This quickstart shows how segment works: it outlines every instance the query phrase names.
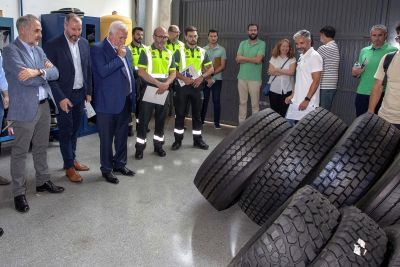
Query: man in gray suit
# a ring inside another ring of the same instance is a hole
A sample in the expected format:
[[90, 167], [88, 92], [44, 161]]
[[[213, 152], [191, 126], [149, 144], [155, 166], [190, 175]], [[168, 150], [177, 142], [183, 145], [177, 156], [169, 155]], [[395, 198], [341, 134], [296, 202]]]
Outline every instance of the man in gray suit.
[[9, 84], [9, 107], [8, 120], [12, 121], [15, 140], [11, 152], [11, 163], [10, 170], [12, 178], [15, 209], [20, 212], [26, 212], [30, 209], [25, 197], [26, 191], [26, 158], [31, 142], [34, 165], [36, 172], [36, 192], [42, 192], [47, 191], [51, 193], [60, 193], [64, 191], [64, 188], [54, 185], [50, 180], [47, 162], [47, 151], [50, 127], [50, 114], [49, 101], [54, 101], [52, 93], [47, 81], [57, 79], [59, 75], [58, 71], [47, 58], [44, 52], [38, 45], [42, 35], [42, 30], [40, 22], [34, 15], [26, 15], [19, 18], [16, 23], [19, 36], [11, 44], [4, 48], [3, 55], [3, 66], [7, 80]]

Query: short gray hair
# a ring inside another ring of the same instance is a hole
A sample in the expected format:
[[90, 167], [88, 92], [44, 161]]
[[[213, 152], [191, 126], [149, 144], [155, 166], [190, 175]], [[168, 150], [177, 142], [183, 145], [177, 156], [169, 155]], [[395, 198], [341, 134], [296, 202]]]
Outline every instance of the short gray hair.
[[25, 28], [29, 25], [34, 21], [38, 21], [40, 22], [38, 18], [35, 16], [31, 14], [27, 14], [27, 15], [22, 16], [17, 19], [16, 26], [19, 33], [21, 28]]
[[373, 25], [370, 30], [370, 34], [372, 34], [372, 32], [378, 30], [382, 30], [386, 35], [388, 31], [387, 32], [387, 27], [385, 25], [381, 24], [376, 24], [378, 25]]
[[115, 21], [111, 23], [109, 27], [109, 35], [110, 33], [114, 34], [119, 30], [123, 30], [127, 32], [128, 32], [128, 28], [126, 24], [125, 24], [121, 21]]
[[303, 38], [311, 40], [311, 33], [307, 30], [303, 29], [305, 30], [301, 30], [297, 32], [293, 35], [293, 38], [294, 40], [299, 37], [303, 37]]

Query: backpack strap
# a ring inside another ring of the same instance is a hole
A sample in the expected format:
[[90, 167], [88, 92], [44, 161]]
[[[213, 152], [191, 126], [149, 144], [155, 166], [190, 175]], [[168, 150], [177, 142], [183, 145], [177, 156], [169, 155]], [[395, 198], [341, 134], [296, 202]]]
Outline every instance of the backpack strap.
[[395, 52], [393, 52], [386, 54], [386, 56], [384, 60], [383, 66], [384, 72], [385, 74], [384, 79], [382, 83], [383, 86], [386, 86], [387, 82], [387, 71], [394, 57], [397, 52], [396, 50]]

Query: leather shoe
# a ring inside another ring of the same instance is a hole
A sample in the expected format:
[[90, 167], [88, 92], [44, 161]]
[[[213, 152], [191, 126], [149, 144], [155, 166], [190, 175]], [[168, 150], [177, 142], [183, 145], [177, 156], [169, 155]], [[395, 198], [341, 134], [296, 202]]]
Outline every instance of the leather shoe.
[[143, 151], [139, 150], [136, 150], [135, 154], [135, 158], [139, 160], [143, 158]]
[[109, 173], [102, 173], [102, 175], [106, 180], [107, 182], [115, 184], [118, 184], [119, 182], [118, 178], [111, 172]]
[[113, 172], [117, 172], [120, 173], [125, 176], [134, 176], [135, 174], [135, 172], [131, 170], [130, 170], [124, 166], [124, 167], [117, 168], [113, 168]]
[[62, 193], [64, 190], [64, 188], [60, 186], [57, 186], [49, 180], [50, 181], [45, 182], [43, 185], [36, 187], [36, 191], [38, 192], [42, 192], [46, 191], [50, 193]]
[[16, 210], [22, 213], [28, 212], [29, 210], [30, 209], [26, 199], [25, 195], [20, 195], [15, 197], [14, 196], [14, 200], [15, 208]]
[[175, 141], [172, 146], [172, 150], [174, 150], [174, 151], [179, 149], [180, 148], [182, 144], [181, 141]]
[[4, 232], [2, 228], [0, 228], [0, 238], [2, 236]]
[[75, 160], [74, 162], [74, 166], [75, 170], [80, 171], [89, 171], [90, 168], [87, 166]]
[[82, 178], [80, 174], [78, 173], [74, 167], [72, 167], [66, 170], [66, 175], [72, 183], [73, 182], [78, 183], [82, 182]]
[[157, 156], [164, 157], [166, 156], [166, 154], [165, 150], [161, 147], [154, 147], [154, 152], [157, 154], [159, 155]]
[[199, 140], [194, 140], [194, 142], [193, 146], [204, 150], [208, 150], [209, 146], [202, 140], [204, 139], [197, 139]]
[[0, 185], [7, 185], [11, 183], [11, 181], [4, 177], [0, 176]]

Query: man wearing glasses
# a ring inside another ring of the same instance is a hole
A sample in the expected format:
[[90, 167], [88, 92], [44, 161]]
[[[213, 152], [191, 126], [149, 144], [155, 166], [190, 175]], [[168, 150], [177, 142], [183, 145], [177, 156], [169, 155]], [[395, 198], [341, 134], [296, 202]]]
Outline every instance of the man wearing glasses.
[[[381, 59], [374, 77], [375, 81], [371, 94], [369, 102], [368, 112], [374, 113], [379, 101], [381, 98], [384, 84], [386, 86], [385, 94], [383, 98], [382, 104], [377, 115], [393, 124], [400, 129], [400, 56], [399, 51], [387, 54]], [[396, 28], [397, 35], [395, 39], [397, 43], [400, 43], [400, 24]]]
[[[165, 48], [165, 44], [168, 39], [166, 29], [162, 27], [159, 27], [154, 30], [153, 37], [154, 42], [148, 49], [148, 54], [145, 50], [141, 52], [138, 63], [138, 75], [150, 86], [157, 87], [156, 94], [161, 94], [168, 93], [167, 98], [164, 105], [148, 102], [142, 99], [140, 102], [139, 124], [137, 134], [135, 159], [143, 159], [143, 152], [146, 145], [146, 131], [154, 109], [155, 111], [155, 127], [153, 139], [154, 151], [159, 157], [164, 157], [166, 153], [163, 148], [164, 140], [164, 124], [169, 102], [168, 103], [169, 93], [167, 91], [174, 80], [176, 76], [175, 71], [175, 61], [172, 52]], [[145, 95], [145, 91], [150, 89], [145, 87], [143, 95]]]
[[[386, 42], [387, 34], [387, 29], [385, 25], [373, 25], [370, 32], [371, 45], [363, 48], [360, 53], [358, 60], [352, 70], [352, 75], [355, 77], [359, 77], [359, 83], [357, 89], [355, 102], [356, 114], [357, 117], [365, 113], [368, 109], [370, 96], [374, 83], [374, 75], [378, 67], [379, 62], [385, 54], [396, 51], [398, 49]], [[381, 104], [380, 100], [376, 106], [378, 111]]]

